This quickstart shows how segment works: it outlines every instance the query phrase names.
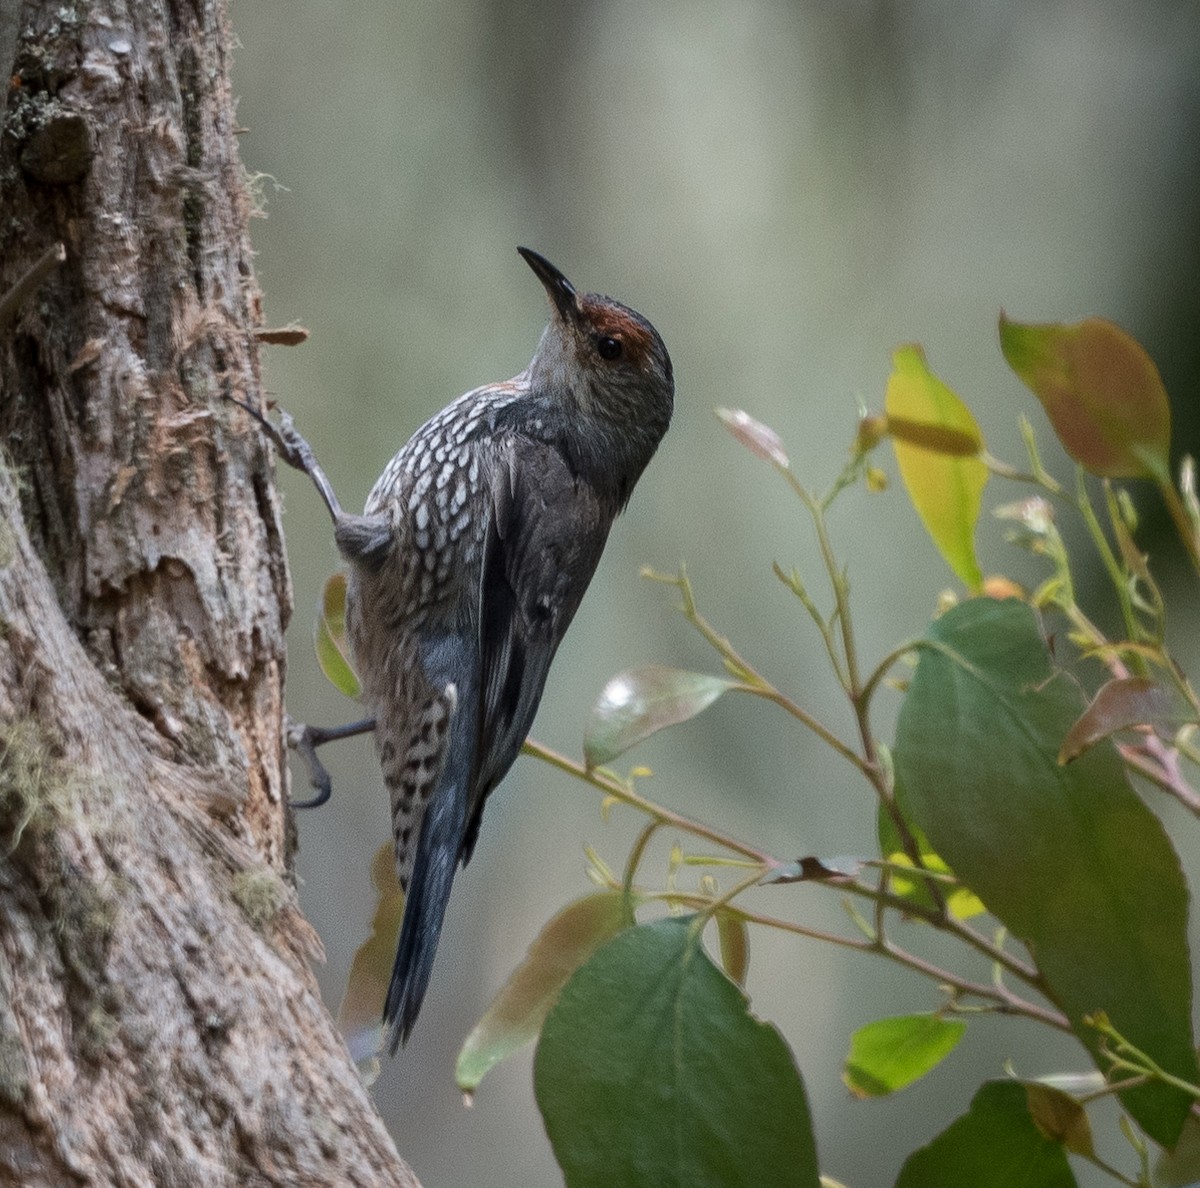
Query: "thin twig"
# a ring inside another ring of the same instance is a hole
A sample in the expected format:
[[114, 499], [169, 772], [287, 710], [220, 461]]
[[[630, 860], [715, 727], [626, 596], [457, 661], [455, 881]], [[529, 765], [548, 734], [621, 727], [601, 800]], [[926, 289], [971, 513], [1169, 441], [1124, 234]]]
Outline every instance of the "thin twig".
[[[524, 745], [523, 751], [591, 785], [608, 796], [638, 810], [661, 824], [673, 827], [750, 859], [765, 873], [784, 865], [778, 858], [693, 819], [665, 808], [634, 791], [631, 787], [603, 769], [589, 770], [582, 764], [572, 760], [529, 738]], [[847, 878], [828, 885], [920, 919], [953, 935], [1016, 977], [1035, 988], [1041, 988], [1041, 979], [1036, 971], [988, 941], [947, 911], [927, 909], [904, 898]], [[909, 873], [919, 878], [920, 870]], [[819, 880], [811, 880], [819, 885], [827, 885]]]
[[623, 888], [626, 899], [630, 898], [637, 871], [646, 848], [654, 834], [664, 824], [660, 819], [652, 818], [643, 829], [630, 852], [626, 865], [623, 883]]
[[856, 769], [865, 774], [865, 768], [862, 758], [836, 735], [801, 706], [769, 682], [762, 680], [760, 688], [747, 687], [748, 691], [753, 692], [778, 706], [802, 723], [843, 758], [852, 764]]
[[[962, 994], [994, 1003], [1001, 1013], [1023, 1015], [1073, 1035], [1069, 1020], [1059, 1013], [1030, 1002], [1005, 989], [974, 982], [948, 971], [891, 944], [880, 945], [869, 940], [850, 937], [745, 909], [735, 904], [725, 904], [726, 912], [750, 924], [756, 924], [867, 954], [878, 953], [889, 959]], [[702, 909], [712, 901], [701, 895], [673, 892], [646, 897]]]
[[1174, 797], [1195, 815], [1200, 815], [1200, 794], [1187, 782], [1179, 768], [1177, 755], [1153, 734], [1147, 734], [1142, 742], [1119, 745], [1118, 749], [1125, 764], [1148, 780], [1160, 789]]
[[1196, 572], [1200, 576], [1200, 542], [1197, 538], [1197, 532], [1188, 515], [1187, 510], [1176, 488], [1169, 480], [1159, 481], [1158, 486], [1182, 542]]
[[733, 646], [731, 642], [713, 627], [698, 610], [690, 583], [684, 571], [673, 577], [644, 569], [643, 576], [677, 587], [683, 598], [682, 612], [687, 620], [719, 654], [728, 669], [735, 674], [742, 683], [742, 690], [759, 696], [774, 703], [801, 722], [841, 756], [863, 773], [864, 767], [861, 757], [826, 726], [761, 675]]
[[523, 747], [523, 752], [539, 759], [589, 784], [611, 797], [646, 814], [665, 825], [672, 826], [750, 859], [761, 865], [765, 871], [781, 865], [778, 860], [766, 853], [690, 818], [667, 809], [640, 795], [630, 787], [602, 769], [589, 771], [583, 764], [572, 760], [531, 739], [527, 739]]
[[[1041, 977], [1037, 970], [993, 944], [947, 910], [926, 908], [892, 892], [869, 886], [856, 880], [843, 880], [835, 884], [838, 890], [856, 895], [921, 920], [959, 939], [988, 959], [1035, 989], [1043, 989]], [[908, 877], [920, 876], [921, 871], [908, 871]], [[936, 877], [925, 882], [926, 887], [936, 884]]]

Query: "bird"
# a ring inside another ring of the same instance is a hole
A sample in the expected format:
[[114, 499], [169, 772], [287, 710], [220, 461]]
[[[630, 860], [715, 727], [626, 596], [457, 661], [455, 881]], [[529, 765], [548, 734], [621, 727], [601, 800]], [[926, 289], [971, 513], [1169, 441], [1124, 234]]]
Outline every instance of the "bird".
[[376, 750], [390, 802], [396, 875], [405, 897], [400, 936], [382, 1016], [391, 1054], [408, 1040], [426, 995], [454, 877], [474, 852], [486, 799], [511, 768], [533, 723], [552, 661], [597, 567], [610, 530], [670, 425], [674, 403], [674, 367], [661, 335], [645, 317], [616, 299], [579, 290], [538, 251], [516, 249], [546, 290], [551, 316], [528, 367], [511, 379], [483, 385], [459, 397], [421, 426], [386, 466], [358, 516], [343, 511], [312, 451], [284, 413], [281, 431], [265, 420], [285, 461], [309, 474], [333, 516], [335, 543], [347, 563], [346, 634], [374, 727]]

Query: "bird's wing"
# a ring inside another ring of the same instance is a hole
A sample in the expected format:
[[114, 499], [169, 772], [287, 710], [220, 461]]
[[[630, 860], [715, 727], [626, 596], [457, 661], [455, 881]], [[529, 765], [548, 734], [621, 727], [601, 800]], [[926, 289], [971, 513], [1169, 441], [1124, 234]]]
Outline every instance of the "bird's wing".
[[555, 446], [516, 435], [501, 442], [491, 469], [491, 506], [479, 592], [479, 629], [481, 673], [476, 756], [472, 781], [471, 812], [463, 847], [464, 863], [472, 850], [484, 799], [512, 765], [530, 728], [542, 695], [550, 663], [577, 609], [601, 555], [615, 510], [607, 508], [589, 485], [580, 481]]

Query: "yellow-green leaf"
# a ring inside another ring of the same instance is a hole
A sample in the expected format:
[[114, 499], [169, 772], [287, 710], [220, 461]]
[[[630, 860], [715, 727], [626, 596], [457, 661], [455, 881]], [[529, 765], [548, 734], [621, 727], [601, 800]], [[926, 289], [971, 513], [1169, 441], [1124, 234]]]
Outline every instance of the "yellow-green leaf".
[[[891, 874], [890, 889], [892, 893], [926, 909], [934, 907], [934, 900], [930, 892], [929, 881], [917, 874], [912, 860], [902, 846], [900, 834], [890, 814], [881, 803], [877, 812], [877, 829], [881, 856], [892, 865], [914, 869], [914, 875], [909, 878], [895, 871]], [[939, 882], [946, 908], [958, 919], [965, 920], [984, 913], [987, 909], [977, 895], [961, 882]], [[907, 818], [904, 823], [915, 844], [924, 868], [934, 874], [952, 875], [947, 864], [933, 849], [923, 831]], [[897, 808], [903, 807], [903, 789], [897, 785]]]
[[843, 1081], [855, 1096], [861, 1098], [883, 1096], [902, 1088], [923, 1076], [943, 1060], [956, 1047], [967, 1027], [961, 1020], [948, 1020], [932, 1014], [917, 1014], [879, 1019], [863, 1026], [854, 1033], [843, 1073]]
[[999, 327], [1002, 351], [1011, 368], [1040, 400], [1065, 451], [1089, 471], [1103, 477], [1142, 477], [1169, 484], [1170, 412], [1167, 395], [1155, 363], [1135, 339], [1113, 323], [1096, 317], [1076, 324], [1023, 324], [1010, 321], [1002, 312]]
[[[987, 906], [968, 888], [960, 884], [944, 888], [944, 896], [947, 910], [958, 919], [965, 920], [984, 913]], [[927, 881], [914, 874], [911, 879], [892, 872], [891, 889], [894, 894], [924, 906], [930, 899]], [[922, 849], [921, 856], [925, 869], [935, 874], [952, 874], [947, 865], [936, 853]], [[911, 859], [904, 851], [897, 851], [885, 856], [888, 862], [895, 866], [915, 869]]]
[[318, 661], [324, 675], [340, 692], [350, 697], [357, 697], [361, 691], [359, 679], [349, 659], [345, 630], [346, 576], [340, 572], [332, 575], [326, 582], [314, 629], [314, 645]]
[[464, 1042], [456, 1063], [456, 1083], [466, 1093], [473, 1092], [489, 1069], [537, 1036], [545, 1018], [567, 980], [604, 943], [630, 924], [626, 899], [622, 892], [606, 891], [587, 896], [565, 907], [546, 925], [526, 955]]
[[740, 986], [744, 988], [749, 962], [749, 939], [748, 928], [745, 918], [739, 914], [723, 908], [717, 911], [715, 915], [722, 966], [729, 977]]
[[973, 591], [980, 589], [983, 577], [975, 555], [974, 534], [988, 472], [979, 455], [984, 441], [971, 413], [955, 393], [929, 370], [923, 351], [917, 344], [899, 347], [893, 354], [893, 371], [888, 381], [885, 401], [889, 427], [900, 473], [911, 499], [933, 541], [956, 575]]

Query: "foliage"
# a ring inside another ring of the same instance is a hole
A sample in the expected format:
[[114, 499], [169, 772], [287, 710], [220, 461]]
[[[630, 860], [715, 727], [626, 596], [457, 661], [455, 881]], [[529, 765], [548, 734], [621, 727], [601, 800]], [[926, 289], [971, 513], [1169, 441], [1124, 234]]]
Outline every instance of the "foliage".
[[[763, 927], [863, 952], [901, 965], [929, 984], [929, 1012], [871, 1022], [849, 1038], [844, 1080], [858, 1097], [889, 1095], [932, 1072], [970, 1026], [997, 1012], [1076, 1037], [1090, 1074], [984, 1081], [964, 1115], [905, 1163], [897, 1185], [1074, 1185], [1069, 1156], [1089, 1162], [1123, 1185], [1185, 1184], [1200, 1155], [1200, 1129], [1192, 1120], [1200, 1085], [1192, 1026], [1192, 968], [1187, 938], [1188, 887], [1169, 834], [1134, 784], [1166, 794], [1200, 816], [1200, 797], [1187, 780], [1200, 701], [1165, 643], [1165, 602], [1137, 542], [1133, 503], [1113, 478], [1148, 478], [1159, 490], [1192, 565], [1200, 575], [1200, 513], [1190, 459], [1172, 482], [1167, 394], [1147, 353], [1121, 329], [1095, 318], [1074, 326], [1020, 324], [1000, 317], [1003, 356], [1038, 398], [1078, 471], [1067, 487], [1046, 472], [1025, 418], [1026, 470], [992, 458], [965, 403], [931, 371], [919, 346], [898, 348], [882, 414], [864, 415], [848, 461], [825, 494], [813, 493], [794, 475], [781, 437], [742, 411], [717, 410], [729, 433], [783, 476], [812, 522], [830, 591], [827, 611], [798, 573], [775, 569], [814, 624], [856, 724], [851, 742], [758, 672], [700, 613], [688, 574], [646, 574], [678, 592], [681, 612], [718, 654], [724, 675], [643, 667], [613, 677], [588, 722], [582, 763], [528, 741], [525, 751], [603, 793], [605, 807], [640, 813], [646, 822], [619, 875], [589, 849], [594, 894], [564, 909], [547, 927], [463, 1050], [458, 1077], [469, 1093], [497, 1060], [536, 1035], [535, 1093], [567, 1184], [817, 1184], [819, 1172], [802, 1079], [778, 1031], [750, 1015], [745, 994], [752, 930]], [[622, 775], [610, 765], [649, 734], [694, 716], [731, 691], [771, 701], [840, 756], [878, 802], [878, 853], [851, 860], [777, 855], [657, 804], [641, 791], [645, 768]], [[851, 486], [885, 487], [874, 453], [889, 439], [913, 506], [968, 597], [948, 597], [923, 637], [901, 642], [868, 669], [858, 656], [847, 572], [828, 533], [827, 510]], [[1011, 542], [1040, 558], [1048, 573], [1035, 591], [981, 572], [973, 545], [985, 489], [996, 479], [1025, 490], [996, 509]], [[1076, 601], [1072, 559], [1056, 524], [1061, 513], [1078, 515], [1109, 579], [1121, 632], [1108, 638]], [[757, 886], [808, 882], [842, 896], [851, 928], [835, 934], [746, 906], [744, 893]], [[1088, 1106], [1116, 1097], [1130, 1153], [1126, 1169], [1107, 1165], [1094, 1150]], [[899, 662], [915, 663], [891, 746], [875, 734], [873, 700]], [[987, 981], [916, 955], [905, 936], [933, 927], [961, 948], [963, 970], [983, 956], [993, 969]], [[323, 650], [339, 688], [351, 688], [338, 640], [339, 596], [335, 588], [322, 616]], [[661, 830], [678, 837], [664, 881], [654, 882], [642, 869], [649, 842]], [[711, 934], [722, 973], [704, 945]]]

